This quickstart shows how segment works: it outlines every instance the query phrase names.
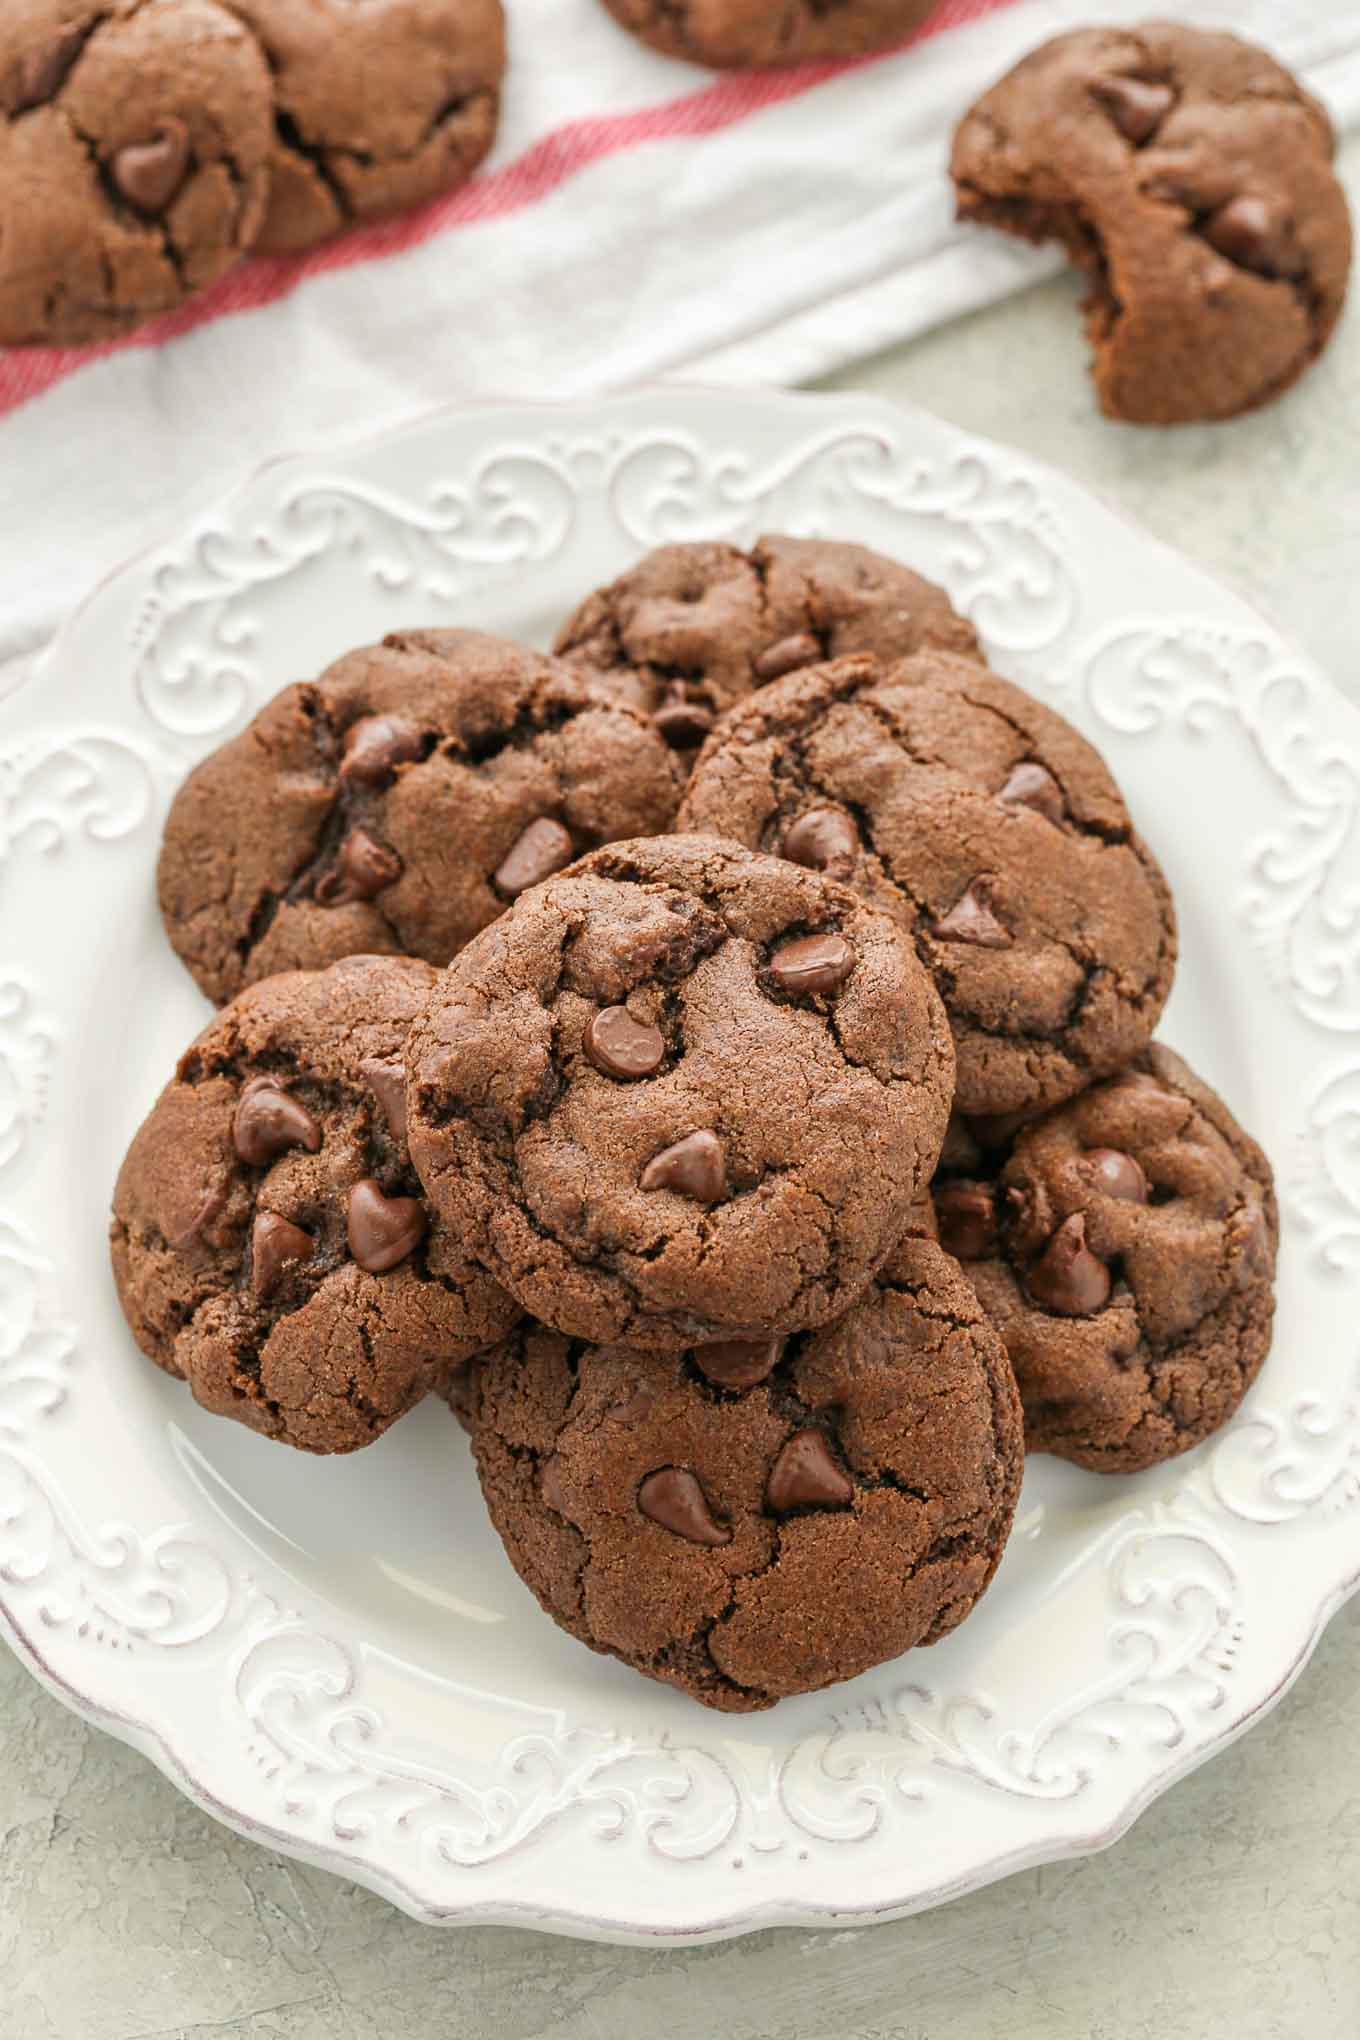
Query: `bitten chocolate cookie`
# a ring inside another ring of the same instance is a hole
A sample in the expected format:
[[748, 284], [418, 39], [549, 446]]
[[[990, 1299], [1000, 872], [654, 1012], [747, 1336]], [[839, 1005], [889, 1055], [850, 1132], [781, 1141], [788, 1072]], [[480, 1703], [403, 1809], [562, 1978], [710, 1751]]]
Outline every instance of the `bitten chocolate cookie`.
[[980, 657], [976, 634], [939, 587], [895, 561], [854, 544], [769, 535], [747, 553], [720, 542], [661, 546], [611, 584], [591, 594], [561, 629], [555, 649], [603, 674], [617, 691], [651, 715], [670, 744], [687, 755], [699, 747], [719, 715], [756, 689], [799, 668], [853, 651], [895, 658], [929, 647]]
[[838, 0], [828, 7], [825, 0], [605, 0], [606, 7], [623, 26], [660, 53], [717, 68], [773, 67], [820, 59], [861, 55], [896, 42], [920, 25], [938, 4], [938, 0]]
[[275, 130], [268, 210], [257, 246], [268, 253], [303, 249], [355, 224], [416, 205], [464, 183], [488, 151], [496, 133], [506, 50], [501, 0], [383, 0], [381, 5], [353, 5], [351, 0], [228, 0], [234, 11], [248, 24], [268, 57], [274, 87]]
[[265, 214], [271, 127], [270, 78], [260, 48], [227, 8], [210, 0], [9, 0], [0, 11], [0, 345], [74, 345], [117, 337], [218, 279], [249, 247]]
[[1159, 868], [1134, 830], [1120, 793], [1095, 750], [1062, 718], [976, 662], [925, 652], [893, 665], [853, 657], [788, 677], [729, 712], [697, 763], [676, 826], [721, 835], [822, 871], [852, 886], [909, 932], [940, 991], [954, 1031], [959, 1108], [963, 1113], [1035, 1113], [1123, 1066], [1148, 1040], [1168, 994], [1177, 951], [1173, 907]]
[[348, 1452], [372, 1441], [456, 1364], [505, 1335], [518, 1315], [514, 1303], [430, 1220], [406, 1148], [402, 1051], [409, 1027], [435, 979], [428, 965], [401, 957], [351, 957], [324, 972], [286, 974], [247, 990], [198, 1036], [131, 1145], [115, 1187], [111, 1250], [120, 1301], [139, 1346], [167, 1372], [187, 1380], [200, 1404], [275, 1438], [317, 1453]]
[[1231, 35], [1157, 21], [1130, 31], [1091, 29], [1060, 36], [1029, 55], [966, 115], [954, 140], [953, 169], [960, 216], [1039, 241], [1058, 239], [1091, 279], [1086, 308], [1097, 392], [1108, 415], [1145, 424], [1226, 418], [1271, 400], [1289, 386], [1325, 347], [1343, 307], [1351, 256], [1351, 227], [1345, 195], [1332, 169], [1335, 141], [1326, 111], [1266, 52]]
[[1130, 1073], [1102, 1084], [1017, 1134], [1007, 1158], [989, 1157], [956, 1127], [935, 1192], [941, 1242], [958, 1257], [1007, 1346], [1022, 1394], [1028, 1445], [1102, 1472], [1132, 1472], [1172, 1457], [1201, 1441], [1231, 1417], [1262, 1364], [1270, 1343], [1278, 1221], [1270, 1164], [1221, 1102], [1171, 1051], [1154, 1044]]
[[161, 910], [171, 942], [209, 998], [222, 1001], [250, 982], [285, 969], [322, 966], [347, 953], [408, 953], [442, 965], [522, 891], [603, 841], [667, 829], [674, 814], [678, 786], [671, 753], [643, 716], [594, 688], [574, 669], [479, 632], [405, 631], [341, 659], [315, 682], [288, 687], [265, 706], [245, 731], [202, 763], [179, 790], [167, 821], [158, 879]]
[[672, 837], [606, 847], [524, 898], [466, 948], [442, 978], [408, 1045], [411, 1154], [439, 1216], [536, 1318], [574, 1336], [669, 1351], [754, 1330], [793, 1330], [828, 1320], [851, 1304], [896, 1242], [940, 1148], [953, 1084], [948, 1028], [929, 979], [892, 923], [822, 876], [709, 839]]
[[1010, 1528], [1024, 1462], [1020, 1407], [1005, 1353], [954, 1262], [930, 1241], [906, 1240], [858, 1304], [832, 1325], [788, 1339], [711, 1346], [671, 1360], [579, 1344], [528, 1323], [470, 1371], [469, 1413], [484, 1496], [512, 1563], [551, 1617], [581, 1641], [722, 1710], [750, 1710], [845, 1679], [949, 1632], [969, 1613], [995, 1572]]

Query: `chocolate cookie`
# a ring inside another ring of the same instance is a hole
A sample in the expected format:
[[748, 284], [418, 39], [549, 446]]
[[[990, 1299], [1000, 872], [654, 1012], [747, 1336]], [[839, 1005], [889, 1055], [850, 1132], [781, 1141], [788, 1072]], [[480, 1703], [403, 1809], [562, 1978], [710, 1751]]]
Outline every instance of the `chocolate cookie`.
[[692, 753], [710, 732], [717, 716], [759, 687], [802, 667], [855, 650], [894, 659], [930, 647], [981, 657], [973, 627], [954, 611], [942, 589], [895, 561], [857, 545], [770, 535], [746, 553], [723, 543], [687, 543], [660, 547], [610, 585], [590, 595], [559, 632], [556, 649], [601, 673], [628, 699], [652, 715], [668, 742], [683, 754]]
[[772, 67], [829, 58], [858, 56], [892, 44], [910, 34], [935, 9], [939, 0], [837, 0], [830, 6], [826, 0], [604, 0], [619, 23], [660, 53], [717, 68]]
[[113, 338], [181, 302], [222, 275], [249, 248], [265, 212], [271, 127], [269, 74], [256, 42], [217, 0], [9, 0], [0, 11], [0, 344], [71, 345]]
[[257, 246], [268, 253], [305, 249], [347, 227], [424, 202], [463, 183], [490, 149], [497, 127], [506, 48], [501, 0], [383, 0], [383, 5], [353, 5], [351, 0], [227, 0], [249, 26], [267, 55], [274, 85], [275, 135], [270, 171], [269, 207]]
[[1161, 424], [1230, 417], [1280, 395], [1324, 349], [1342, 309], [1350, 266], [1351, 228], [1345, 195], [1333, 172], [1334, 134], [1325, 110], [1266, 52], [1231, 35], [1162, 21], [1131, 30], [1087, 29], [1061, 36], [1028, 56], [966, 115], [954, 140], [953, 169], [960, 215], [1038, 241], [1058, 239], [1091, 279], [1086, 308], [1097, 392], [1107, 415], [1136, 422]]
[[674, 1360], [584, 1345], [528, 1323], [470, 1371], [469, 1412], [483, 1493], [512, 1563], [548, 1613], [574, 1636], [713, 1707], [743, 1712], [834, 1683], [946, 1634], [969, 1613], [993, 1575], [1009, 1531], [1024, 1462], [1020, 1409], [1006, 1355], [954, 1262], [929, 1241], [907, 1240], [857, 1305], [832, 1325], [787, 1339], [706, 1347]]
[[769, 685], [729, 714], [699, 758], [676, 826], [721, 835], [824, 871], [853, 887], [910, 933], [945, 1002], [958, 1052], [958, 1108], [965, 1113], [1035, 1113], [1123, 1066], [1148, 1041], [1170, 988], [1176, 951], [1173, 905], [1157, 864], [1134, 830], [1118, 789], [1094, 749], [1059, 716], [976, 662], [927, 651], [892, 665], [853, 657]]
[[182, 786], [169, 813], [159, 868], [159, 899], [169, 938], [207, 996], [221, 1002], [247, 983], [285, 969], [320, 966], [351, 952], [409, 953], [443, 965], [520, 892], [598, 843], [668, 828], [678, 795], [675, 767], [668, 749], [640, 713], [594, 689], [580, 672], [493, 637], [457, 631], [406, 631], [341, 659], [314, 683], [295, 685], [273, 698], [243, 733], [202, 763]]
[[439, 1215], [534, 1316], [574, 1336], [675, 1352], [699, 1341], [820, 1324], [850, 1306], [895, 1243], [940, 1150], [954, 1074], [948, 1030], [930, 982], [892, 923], [820, 875], [708, 839], [673, 837], [605, 847], [524, 898], [466, 948], [443, 977], [408, 1046], [411, 1155]]
[[198, 1402], [274, 1438], [317, 1453], [345, 1452], [370, 1443], [454, 1365], [506, 1334], [517, 1307], [429, 1218], [405, 1146], [402, 1050], [410, 1024], [435, 980], [428, 965], [401, 957], [351, 957], [324, 972], [286, 974], [244, 991], [194, 1042], [134, 1140], [115, 1185], [111, 1248], [120, 1301], [139, 1346], [166, 1371], [188, 1381]]
[[1262, 1364], [1270, 1343], [1278, 1221], [1270, 1165], [1219, 1099], [1171, 1051], [1154, 1044], [1130, 1073], [1100, 1085], [1016, 1135], [1008, 1156], [990, 1158], [957, 1130], [934, 1190], [942, 1243], [959, 1258], [1006, 1344], [1023, 1397], [1028, 1445], [1102, 1472], [1136, 1472], [1199, 1443], [1233, 1414]]

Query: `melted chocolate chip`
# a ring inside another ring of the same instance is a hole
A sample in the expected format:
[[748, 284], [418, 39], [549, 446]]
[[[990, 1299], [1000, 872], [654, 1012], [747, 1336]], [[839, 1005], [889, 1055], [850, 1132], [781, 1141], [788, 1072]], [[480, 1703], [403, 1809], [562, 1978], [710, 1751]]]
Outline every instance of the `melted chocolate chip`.
[[728, 1544], [732, 1536], [731, 1530], [719, 1524], [713, 1515], [701, 1484], [691, 1471], [671, 1466], [658, 1469], [645, 1476], [637, 1491], [638, 1507], [643, 1514], [669, 1532], [694, 1544], [716, 1547]]
[[1166, 84], [1129, 77], [1116, 77], [1101, 82], [1093, 88], [1095, 96], [1122, 135], [1136, 146], [1142, 146], [1150, 140], [1175, 102], [1175, 91]]
[[308, 1260], [315, 1251], [315, 1242], [307, 1232], [276, 1213], [261, 1210], [255, 1218], [251, 1234], [252, 1291], [257, 1299], [264, 1300], [275, 1289], [288, 1263]]
[[936, 1188], [933, 1197], [939, 1228], [940, 1244], [959, 1261], [982, 1260], [994, 1249], [997, 1239], [996, 1209], [993, 1191], [986, 1183], [960, 1178], [946, 1181]]
[[805, 867], [822, 871], [832, 878], [844, 880], [853, 872], [860, 847], [859, 833], [850, 818], [838, 809], [817, 808], [808, 811], [792, 823], [785, 833], [781, 848], [784, 857]]
[[977, 884], [969, 887], [948, 913], [934, 923], [934, 931], [939, 939], [988, 948], [1008, 947], [1012, 939], [1010, 933], [994, 913]]
[[610, 1406], [607, 1415], [610, 1421], [625, 1424], [640, 1422], [651, 1412], [656, 1402], [656, 1391], [645, 1383], [636, 1387], [622, 1400]]
[[1104, 1308], [1112, 1288], [1111, 1272], [1086, 1244], [1085, 1217], [1075, 1212], [1063, 1222], [1026, 1278], [1030, 1296], [1045, 1309], [1065, 1316], [1088, 1316]]
[[256, 1077], [244, 1087], [233, 1118], [233, 1144], [240, 1159], [251, 1167], [264, 1167], [291, 1147], [300, 1146], [310, 1152], [318, 1152], [322, 1144], [322, 1128], [304, 1106], [280, 1085], [266, 1077]]
[[1096, 1190], [1113, 1199], [1144, 1204], [1148, 1203], [1148, 1187], [1145, 1173], [1134, 1157], [1122, 1151], [1102, 1147], [1088, 1150], [1083, 1157], [1084, 1170]]
[[539, 1492], [544, 1505], [556, 1514], [564, 1514], [561, 1468], [558, 1455], [554, 1452], [542, 1464], [539, 1476]]
[[835, 990], [849, 975], [855, 964], [855, 951], [841, 934], [827, 932], [789, 941], [773, 952], [770, 959], [770, 971], [777, 983], [791, 996], [827, 994]]
[[428, 1223], [421, 1201], [411, 1197], [387, 1197], [374, 1177], [359, 1180], [350, 1191], [347, 1221], [348, 1245], [354, 1261], [367, 1272], [377, 1274], [390, 1270], [406, 1258], [425, 1236]]
[[756, 679], [762, 684], [772, 682], [794, 671], [819, 661], [822, 656], [822, 649], [817, 639], [809, 633], [799, 633], [788, 637], [769, 647], [755, 659], [753, 669]]
[[402, 861], [396, 852], [380, 842], [365, 829], [356, 827], [348, 833], [341, 844], [336, 867], [322, 877], [314, 887], [314, 896], [321, 905], [332, 907], [373, 898], [395, 882], [402, 875]]
[[682, 683], [672, 683], [667, 689], [665, 697], [653, 714], [653, 724], [669, 747], [682, 750], [693, 749], [701, 744], [713, 728], [714, 716], [704, 703], [689, 698]]
[[206, 1187], [193, 1217], [183, 1229], [172, 1236], [167, 1236], [167, 1243], [176, 1250], [186, 1249], [199, 1239], [205, 1230], [226, 1209], [230, 1187], [224, 1180]]
[[624, 1006], [611, 1006], [598, 1011], [587, 1025], [583, 1039], [584, 1050], [591, 1063], [604, 1074], [621, 1081], [636, 1080], [653, 1074], [663, 1061], [665, 1042], [661, 1031], [653, 1025], [637, 1022]]
[[710, 1130], [697, 1130], [661, 1151], [646, 1164], [639, 1179], [641, 1190], [666, 1189], [704, 1204], [712, 1204], [724, 1196], [727, 1188], [723, 1150], [717, 1137]]
[[494, 874], [494, 881], [501, 891], [512, 897], [541, 882], [572, 861], [574, 851], [570, 836], [561, 822], [541, 816], [525, 828]]
[[407, 1139], [406, 1093], [406, 1078], [403, 1066], [398, 1061], [367, 1057], [357, 1067], [383, 1109], [393, 1140], [404, 1147]]
[[853, 1484], [833, 1457], [821, 1430], [807, 1427], [794, 1433], [782, 1447], [769, 1474], [766, 1489], [766, 1503], [775, 1513], [784, 1514], [798, 1506], [845, 1507], [853, 1498]]
[[758, 1340], [728, 1340], [712, 1343], [693, 1350], [692, 1359], [697, 1367], [713, 1385], [732, 1391], [744, 1391], [764, 1381], [778, 1363], [784, 1342], [780, 1336], [771, 1335]]
[[1034, 761], [1022, 761], [1013, 768], [997, 797], [1004, 804], [1030, 808], [1057, 824], [1065, 819], [1066, 809], [1062, 792], [1056, 779], [1046, 768]]
[[357, 720], [346, 733], [339, 773], [341, 778], [365, 784], [380, 785], [401, 764], [419, 759], [423, 748], [423, 737], [420, 727], [408, 718], [393, 714], [377, 714]]
[[50, 101], [55, 96], [83, 45], [84, 34], [80, 26], [61, 26], [46, 41], [26, 51], [18, 60], [10, 108], [14, 114], [22, 113]]
[[189, 170], [191, 152], [189, 130], [183, 121], [171, 115], [160, 122], [151, 140], [126, 144], [114, 153], [109, 172], [115, 188], [136, 210], [152, 218], [163, 213], [180, 190]]
[[1260, 198], [1242, 194], [1219, 207], [1202, 225], [1201, 231], [1208, 244], [1235, 264], [1270, 279], [1300, 274], [1302, 262], [1290, 221]]

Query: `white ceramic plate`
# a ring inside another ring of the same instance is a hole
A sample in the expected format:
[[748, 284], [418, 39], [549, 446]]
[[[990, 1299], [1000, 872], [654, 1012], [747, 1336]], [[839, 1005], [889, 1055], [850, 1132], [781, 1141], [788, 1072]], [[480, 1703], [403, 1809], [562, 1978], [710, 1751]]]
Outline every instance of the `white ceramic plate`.
[[[1250, 610], [1056, 475], [932, 420], [864, 400], [670, 392], [569, 410], [505, 409], [437, 416], [354, 450], [283, 462], [100, 589], [0, 717], [0, 1627], [59, 1696], [144, 1751], [195, 1799], [238, 1829], [366, 1882], [421, 1918], [518, 1922], [604, 1938], [712, 1939], [773, 1922], [850, 1922], [918, 1909], [1011, 1869], [1111, 1841], [1152, 1797], [1277, 1700], [1360, 1572], [1360, 721]], [[207, 1009], [162, 940], [151, 883], [163, 811], [182, 774], [282, 684], [398, 624], [460, 621], [542, 641], [578, 595], [663, 538], [821, 532], [869, 541], [940, 579], [982, 629], [995, 664], [1070, 715], [1107, 753], [1177, 890], [1185, 956], [1164, 1032], [1226, 1096], [1274, 1157], [1286, 1215], [1276, 1350], [1232, 1429], [1179, 1464], [1127, 1481], [1038, 1461], [1029, 1468], [1016, 1532], [986, 1603], [947, 1643], [749, 1720], [715, 1715], [578, 1647], [537, 1611], [485, 1524], [464, 1440], [440, 1404], [426, 1404], [363, 1455], [315, 1462], [208, 1417], [137, 1354], [121, 1322], [104, 1258], [106, 1200], [125, 1143]]]

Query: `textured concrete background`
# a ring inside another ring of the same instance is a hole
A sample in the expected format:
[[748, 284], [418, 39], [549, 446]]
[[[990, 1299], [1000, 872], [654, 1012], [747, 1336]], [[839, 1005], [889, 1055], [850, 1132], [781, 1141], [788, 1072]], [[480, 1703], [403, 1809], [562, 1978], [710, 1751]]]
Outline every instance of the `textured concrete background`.
[[[448, 1933], [415, 1926], [366, 1893], [235, 1839], [189, 1806], [147, 1763], [67, 1715], [0, 1649], [0, 2040], [581, 2040], [996, 2040], [1356, 2040], [1360, 2021], [1360, 1600], [1338, 1616], [1292, 1695], [1252, 1734], [1157, 1803], [1124, 1841], [1103, 1856], [1026, 1874], [914, 1921], [835, 1934], [769, 1933], [711, 1949], [652, 1953], [610, 1950], [498, 1928]], [[840, 383], [920, 402], [968, 427], [1026, 446], [1091, 484], [1258, 602], [1360, 699], [1360, 311], [1306, 384], [1266, 414], [1231, 426], [1156, 435], [1108, 426], [1093, 417], [1070, 283], [1061, 282], [866, 366]], [[1360, 146], [1345, 162], [1353, 198], [1360, 194]]]

